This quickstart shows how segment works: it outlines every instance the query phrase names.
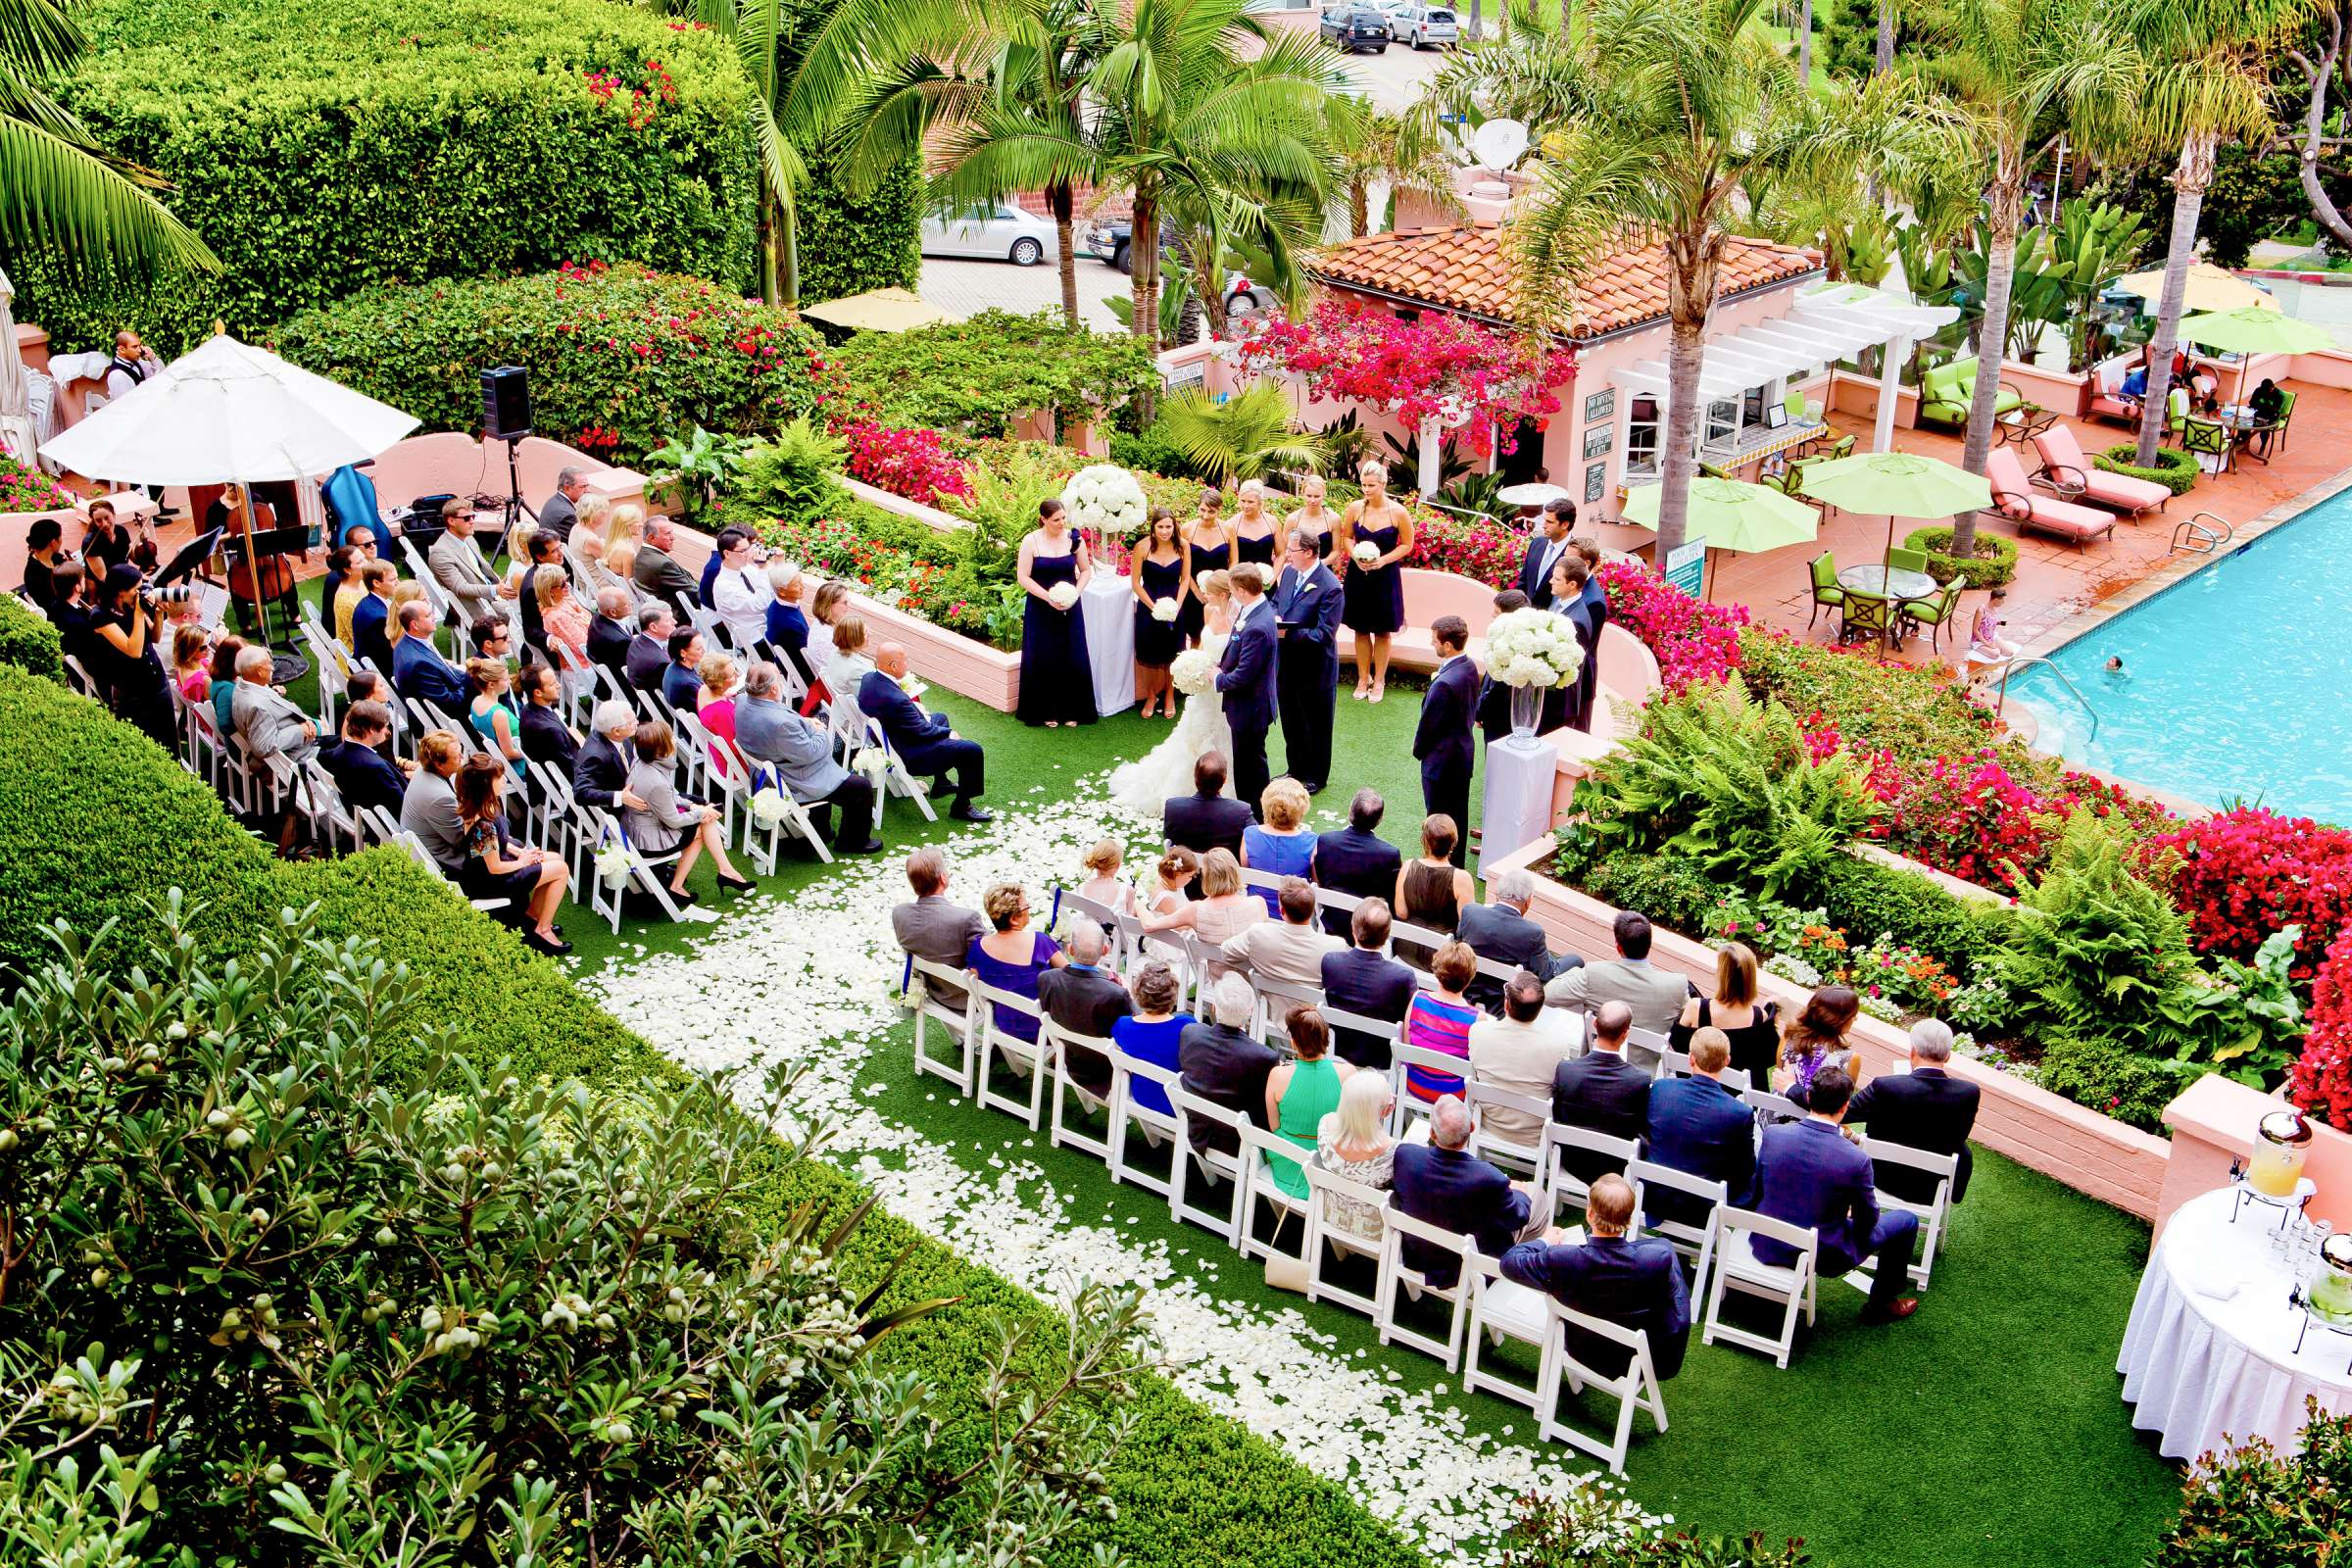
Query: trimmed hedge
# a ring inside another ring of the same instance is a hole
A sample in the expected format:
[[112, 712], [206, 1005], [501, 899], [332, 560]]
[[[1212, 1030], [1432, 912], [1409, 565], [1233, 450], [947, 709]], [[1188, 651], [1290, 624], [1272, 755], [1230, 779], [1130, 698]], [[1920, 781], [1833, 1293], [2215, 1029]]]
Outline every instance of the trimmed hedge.
[[1955, 531], [1947, 525], [1918, 528], [1905, 537], [1905, 548], [1927, 552], [1929, 573], [1940, 584], [1948, 585], [1957, 576], [1966, 588], [1979, 589], [2008, 585], [2016, 575], [2019, 542], [2002, 534], [1981, 531], [1976, 538], [1977, 555], [1966, 560], [1949, 554]]
[[1053, 408], [1083, 416], [1090, 404], [1114, 412], [1159, 383], [1153, 356], [1137, 338], [1125, 333], [1066, 332], [1057, 312], [1024, 316], [992, 308], [968, 318], [903, 333], [861, 333], [850, 339], [832, 355], [831, 391], [855, 414], [886, 425], [929, 428], [980, 437], [1004, 437], [1016, 414]]
[[920, 241], [923, 184], [919, 164], [909, 158], [861, 196], [850, 194], [820, 162], [812, 162], [809, 177], [796, 196], [799, 277], [798, 299], [805, 305], [813, 305], [887, 286], [915, 288], [921, 269]]
[[[209, 904], [198, 937], [219, 956], [242, 953], [275, 908], [317, 901], [322, 936], [373, 938], [388, 961], [408, 962], [460, 1048], [483, 1058], [508, 1057], [517, 1073], [576, 1077], [623, 1093], [650, 1074], [675, 1076], [681, 1070], [580, 995], [562, 972], [392, 849], [309, 865], [282, 863], [229, 819], [209, 791], [143, 736], [49, 681], [0, 667], [0, 960], [15, 966], [40, 951], [35, 929], [63, 916], [89, 930], [111, 915], [141, 937], [156, 929], [148, 900], [176, 885]], [[1108, 1471], [1118, 1511], [1104, 1542], [1140, 1567], [1247, 1563], [1271, 1568], [1407, 1568], [1424, 1560], [1335, 1484], [1312, 1476], [1238, 1424], [1204, 1411], [1155, 1377], [1131, 1405], [1137, 1429]], [[1032, 1357], [1051, 1357], [1061, 1341], [1051, 1309], [1015, 1287], [879, 1209], [865, 1220], [841, 1253], [842, 1277], [860, 1286], [899, 1266], [880, 1310], [934, 1297], [956, 1303], [891, 1334], [875, 1350], [884, 1365], [928, 1381], [949, 1396], [953, 1415], [935, 1441], [952, 1451], [978, 1414], [975, 1390], [1002, 1317], [1038, 1326]], [[767, 1172], [764, 1206], [775, 1215], [811, 1200], [845, 1212], [864, 1196], [853, 1178], [820, 1162]]]
[[742, 436], [763, 432], [814, 408], [823, 342], [790, 311], [757, 304], [714, 283], [627, 265], [565, 268], [529, 276], [373, 289], [290, 318], [274, 335], [274, 346], [290, 361], [416, 415], [428, 429], [480, 430], [479, 368], [516, 364], [529, 368], [535, 426], [544, 434], [621, 464], [636, 464], [669, 439], [696, 426]]
[[2128, 442], [2112, 446], [2093, 456], [2093, 466], [2100, 470], [2164, 484], [2176, 495], [2184, 495], [2193, 488], [2201, 473], [2196, 458], [2175, 448], [2159, 447], [2156, 466], [2144, 467], [2135, 466], [2136, 444]]
[[0, 663], [23, 668], [35, 674], [63, 678], [63, 655], [61, 638], [51, 622], [28, 608], [13, 594], [0, 594]]
[[76, 14], [96, 45], [57, 89], [105, 149], [170, 178], [172, 207], [222, 258], [224, 272], [196, 280], [115, 276], [75, 287], [46, 255], [11, 255], [20, 318], [42, 321], [62, 346], [98, 347], [127, 321], [168, 351], [187, 346], [216, 315], [243, 335], [373, 284], [541, 270], [566, 260], [631, 259], [743, 287], [754, 284], [756, 189], [749, 85], [726, 40], [641, 9], [593, 0], [98, 0]]

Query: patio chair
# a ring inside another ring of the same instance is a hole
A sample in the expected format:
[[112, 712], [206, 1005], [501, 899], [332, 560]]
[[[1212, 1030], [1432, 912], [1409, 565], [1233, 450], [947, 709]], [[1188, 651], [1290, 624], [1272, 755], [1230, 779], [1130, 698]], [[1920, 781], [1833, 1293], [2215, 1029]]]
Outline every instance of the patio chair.
[[1940, 652], [1940, 633], [1945, 627], [1956, 623], [1957, 604], [1964, 584], [1956, 576], [1935, 599], [1919, 599], [1903, 601], [1898, 607], [1898, 612], [1906, 628], [1931, 628], [1933, 649]]
[[[1577, 1311], [1545, 1297], [1548, 1327], [1543, 1361], [1547, 1368], [1537, 1412], [1539, 1435], [1544, 1441], [1561, 1443], [1603, 1460], [1613, 1475], [1623, 1476], [1637, 1410], [1646, 1410], [1660, 1433], [1667, 1431], [1667, 1417], [1646, 1333]], [[1619, 1403], [1610, 1439], [1605, 1441], [1559, 1420], [1561, 1383], [1580, 1396], [1589, 1389], [1614, 1397]], [[1578, 1355], [1572, 1334], [1587, 1344], [1585, 1355], [1592, 1355], [1592, 1341], [1616, 1347], [1626, 1359], [1624, 1369], [1612, 1376], [1598, 1371]]]
[[1892, 602], [1885, 596], [1847, 591], [1842, 609], [1838, 641], [1843, 642], [1867, 638], [1875, 640], [1884, 636], [1891, 626]]
[[1908, 1270], [1911, 1280], [1923, 1288], [1927, 1286], [1935, 1257], [1948, 1220], [1958, 1162], [1957, 1155], [1929, 1152], [1864, 1136], [1859, 1147], [1874, 1162], [1874, 1183], [1884, 1182], [1878, 1172], [1890, 1165], [1933, 1182], [1932, 1196], [1926, 1200], [1909, 1200], [1887, 1192], [1881, 1185], [1876, 1198], [1883, 1208], [1894, 1208], [1912, 1213], [1920, 1219], [1920, 1253]]
[[2062, 500], [2084, 501], [2132, 515], [2152, 509], [2162, 510], [2173, 496], [2170, 488], [2163, 484], [2096, 469], [2084, 457], [2073, 429], [2060, 423], [2033, 438], [2033, 445], [2043, 466], [2035, 477]]
[[2298, 397], [2296, 393], [2280, 388], [2282, 403], [2277, 418], [2271, 423], [2272, 439], [2270, 450], [2283, 451], [2288, 428]]
[[1801, 391], [1792, 387], [1785, 393], [1784, 407], [1791, 422], [1805, 424], [1818, 422], [1822, 414], [1822, 405], [1804, 397]]
[[1367, 1296], [1332, 1283], [1324, 1273], [1331, 1263], [1347, 1252], [1374, 1259], [1376, 1270], [1383, 1246], [1359, 1237], [1333, 1222], [1333, 1203], [1350, 1201], [1385, 1217], [1390, 1196], [1386, 1189], [1374, 1187], [1328, 1170], [1309, 1160], [1301, 1166], [1310, 1190], [1309, 1267], [1305, 1293], [1309, 1303], [1327, 1300], [1361, 1313], [1377, 1322], [1382, 1312], [1378, 1294]]
[[2230, 429], [2219, 421], [2190, 416], [2183, 420], [2180, 431], [2181, 451], [2200, 460], [2210, 457], [2214, 460], [2209, 471], [2217, 473], [2228, 471], [2231, 465], [2233, 446]]
[[1809, 561], [1812, 611], [1808, 618], [1808, 632], [1824, 608], [1834, 610], [1843, 608], [1847, 592], [1838, 583], [1834, 553], [1826, 551]]
[[2115, 521], [2114, 515], [2095, 509], [2034, 493], [2015, 451], [2001, 447], [1988, 453], [1986, 472], [1996, 510], [2021, 527], [2060, 537], [2078, 547], [2089, 539], [2111, 536]]
[[1886, 553], [1885, 564], [1889, 569], [1925, 573], [1928, 569], [1926, 551], [1922, 549], [1890, 548]]
[[1852, 455], [1857, 444], [1857, 437], [1850, 432], [1838, 438], [1823, 456], [1827, 460], [1832, 461], [1848, 457]]
[[[1380, 1346], [1399, 1343], [1440, 1359], [1450, 1375], [1460, 1362], [1466, 1313], [1483, 1260], [1472, 1237], [1415, 1219], [1393, 1206], [1385, 1211], [1376, 1319]], [[1440, 1342], [1399, 1322], [1396, 1298], [1400, 1289], [1408, 1287], [1421, 1298], [1446, 1302], [1450, 1309], [1446, 1340]], [[1453, 1254], [1460, 1270], [1455, 1285], [1443, 1289], [1430, 1285], [1424, 1272], [1405, 1263], [1401, 1244], [1408, 1239], [1417, 1240], [1435, 1250]]]

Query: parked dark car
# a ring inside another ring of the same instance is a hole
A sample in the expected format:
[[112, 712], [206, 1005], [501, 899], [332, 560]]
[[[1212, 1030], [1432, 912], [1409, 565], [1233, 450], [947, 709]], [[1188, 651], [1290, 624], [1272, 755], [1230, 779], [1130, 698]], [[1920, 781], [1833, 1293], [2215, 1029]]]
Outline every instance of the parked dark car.
[[1318, 36], [1346, 52], [1354, 53], [1366, 49], [1384, 53], [1394, 36], [1389, 18], [1369, 5], [1342, 4], [1322, 12]]

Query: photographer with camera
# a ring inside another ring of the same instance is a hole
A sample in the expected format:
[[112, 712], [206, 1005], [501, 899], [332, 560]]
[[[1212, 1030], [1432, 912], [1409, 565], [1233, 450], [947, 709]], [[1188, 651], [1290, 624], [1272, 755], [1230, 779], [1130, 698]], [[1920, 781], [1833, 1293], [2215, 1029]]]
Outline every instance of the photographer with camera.
[[169, 751], [176, 746], [176, 729], [165, 671], [157, 645], [158, 609], [152, 597], [144, 591], [142, 574], [137, 566], [119, 562], [107, 568], [91, 618], [91, 650], [99, 663], [90, 673], [109, 694], [115, 711]]

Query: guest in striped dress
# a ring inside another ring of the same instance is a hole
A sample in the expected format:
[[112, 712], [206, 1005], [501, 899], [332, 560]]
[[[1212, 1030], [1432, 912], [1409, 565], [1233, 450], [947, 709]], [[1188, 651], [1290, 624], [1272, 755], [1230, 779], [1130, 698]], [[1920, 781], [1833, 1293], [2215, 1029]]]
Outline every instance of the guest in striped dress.
[[[1416, 993], [1408, 1007], [1405, 1020], [1405, 1044], [1417, 1049], [1468, 1059], [1470, 1029], [1483, 1015], [1464, 994], [1477, 972], [1476, 954], [1465, 944], [1456, 941], [1440, 948], [1432, 966], [1436, 987]], [[1410, 1098], [1427, 1105], [1447, 1095], [1464, 1095], [1463, 1078], [1408, 1065], [1405, 1088]]]

